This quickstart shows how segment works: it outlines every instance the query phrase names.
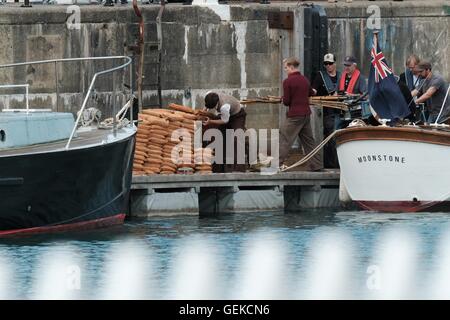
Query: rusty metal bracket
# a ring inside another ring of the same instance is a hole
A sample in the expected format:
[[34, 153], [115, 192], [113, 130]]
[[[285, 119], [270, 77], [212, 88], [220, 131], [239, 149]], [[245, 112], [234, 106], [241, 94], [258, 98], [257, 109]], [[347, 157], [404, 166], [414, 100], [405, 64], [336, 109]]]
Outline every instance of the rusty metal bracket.
[[269, 12], [268, 15], [269, 28], [278, 29], [283, 29], [292, 30], [294, 25], [294, 19], [293, 12]]
[[144, 19], [140, 9], [137, 4], [137, 0], [133, 0], [133, 3], [132, 3], [135, 14], [138, 18], [139, 22], [139, 34], [138, 41], [135, 47], [136, 50], [139, 55], [138, 67], [137, 74], [137, 78], [138, 104], [138, 109], [140, 113], [142, 110], [142, 85], [144, 57]]

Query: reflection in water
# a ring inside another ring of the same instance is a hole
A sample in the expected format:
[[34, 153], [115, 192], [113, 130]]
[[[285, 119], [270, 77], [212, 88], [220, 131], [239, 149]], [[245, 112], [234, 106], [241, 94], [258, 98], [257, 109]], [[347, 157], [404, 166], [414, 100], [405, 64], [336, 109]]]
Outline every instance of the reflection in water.
[[157, 299], [273, 299], [396, 298], [450, 298], [450, 231], [447, 213], [395, 214], [382, 214], [352, 211], [336, 212], [325, 210], [310, 210], [305, 212], [233, 214], [204, 217], [187, 216], [127, 221], [123, 226], [93, 231], [4, 239], [0, 240], [0, 298], [18, 298]]

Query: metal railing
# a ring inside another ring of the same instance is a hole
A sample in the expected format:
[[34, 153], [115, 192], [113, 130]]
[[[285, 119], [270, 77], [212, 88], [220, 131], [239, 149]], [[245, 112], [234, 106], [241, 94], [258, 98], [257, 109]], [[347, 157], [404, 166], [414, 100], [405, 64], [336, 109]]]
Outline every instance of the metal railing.
[[[47, 64], [54, 63], [56, 69], [56, 64], [60, 63], [78, 61], [90, 61], [103, 60], [124, 59], [125, 63], [115, 67], [101, 71], [95, 73], [91, 81], [84, 99], [80, 110], [78, 111], [78, 115], [70, 136], [64, 150], [68, 150], [83, 113], [89, 98], [93, 90], [94, 85], [96, 80], [98, 76], [113, 72], [119, 70], [123, 69], [131, 64], [132, 60], [129, 56], [108, 56], [106, 57], [98, 57], [76, 58], [55, 59], [26, 62], [6, 64], [0, 65], [0, 69], [13, 67], [34, 65], [41, 64]], [[132, 70], [130, 67], [130, 91], [132, 87]], [[132, 116], [133, 112], [133, 107], [131, 104], [130, 114], [130, 118], [131, 124], [133, 120]], [[23, 85], [6, 85], [9, 86], [25, 86]], [[28, 98], [27, 100], [27, 111], [28, 109]], [[115, 89], [113, 87], [113, 92]], [[28, 93], [28, 86], [27, 89]], [[114, 119], [115, 122], [115, 116]]]

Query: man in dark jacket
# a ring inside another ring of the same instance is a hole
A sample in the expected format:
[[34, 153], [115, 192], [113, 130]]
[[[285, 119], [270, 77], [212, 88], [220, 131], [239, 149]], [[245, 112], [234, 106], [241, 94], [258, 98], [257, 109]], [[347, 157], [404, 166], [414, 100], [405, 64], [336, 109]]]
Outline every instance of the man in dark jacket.
[[399, 77], [395, 75], [395, 78], [402, 94], [411, 112], [406, 118], [407, 119], [411, 122], [415, 122], [416, 120], [416, 115], [415, 117], [416, 109], [416, 105], [414, 101], [408, 86], [403, 82], [399, 79]]
[[[319, 71], [312, 84], [313, 89], [315, 90], [317, 96], [325, 96], [332, 95], [337, 92], [338, 81], [340, 78], [341, 73], [336, 69], [336, 58], [332, 53], [328, 53], [324, 57], [323, 63], [325, 71]], [[323, 107], [323, 131], [324, 137], [326, 137], [335, 131], [338, 126], [339, 118], [339, 111], [336, 109]], [[326, 168], [339, 168], [339, 165], [336, 150], [335, 140], [331, 139], [324, 147], [324, 164]]]
[[405, 72], [403, 72], [400, 76], [400, 77], [399, 81], [407, 86], [410, 92], [411, 92], [415, 89], [419, 88], [423, 80], [421, 79], [420, 78], [418, 74], [414, 70], [418, 63], [420, 63], [420, 58], [412, 53], [407, 59], [405, 65]]
[[[315, 94], [309, 82], [299, 71], [299, 61], [295, 58], [288, 58], [283, 61], [284, 69], [288, 73], [288, 78], [283, 81], [283, 95], [282, 100], [285, 105], [289, 107], [286, 122], [280, 127], [280, 164], [282, 164], [287, 158], [292, 145], [297, 137], [297, 135], [304, 149], [305, 154], [309, 154], [316, 146], [312, 132], [310, 116], [311, 112], [309, 105], [309, 96]], [[319, 152], [308, 162], [309, 170], [317, 171], [323, 168]]]

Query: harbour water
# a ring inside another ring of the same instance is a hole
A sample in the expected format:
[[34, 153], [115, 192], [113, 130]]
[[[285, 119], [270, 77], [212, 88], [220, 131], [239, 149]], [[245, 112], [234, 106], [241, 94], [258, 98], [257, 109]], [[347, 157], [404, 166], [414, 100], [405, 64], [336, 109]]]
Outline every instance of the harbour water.
[[284, 213], [231, 214], [206, 217], [185, 216], [128, 221], [122, 226], [92, 231], [4, 239], [0, 239], [0, 298], [19, 299], [23, 298], [128, 299], [272, 299], [347, 298], [358, 299], [381, 298], [448, 298], [450, 237], [449, 213], [387, 214], [351, 211], [312, 210]]

